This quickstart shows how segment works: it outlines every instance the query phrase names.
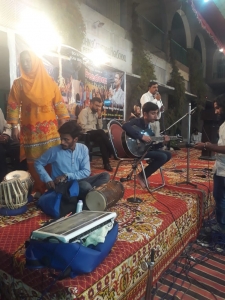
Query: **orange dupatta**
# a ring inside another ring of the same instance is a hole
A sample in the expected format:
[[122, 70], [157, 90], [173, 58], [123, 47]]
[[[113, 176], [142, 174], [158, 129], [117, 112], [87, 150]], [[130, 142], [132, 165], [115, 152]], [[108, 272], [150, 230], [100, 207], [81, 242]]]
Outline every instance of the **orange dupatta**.
[[55, 83], [52, 79], [48, 74], [43, 64], [42, 60], [31, 51], [26, 51], [30, 55], [32, 64], [32, 70], [27, 75], [23, 70], [20, 62], [21, 79], [24, 92], [29, 99], [35, 104], [44, 108], [45, 111], [48, 111], [48, 108], [51, 104], [51, 102], [55, 95], [54, 93], [55, 89]]

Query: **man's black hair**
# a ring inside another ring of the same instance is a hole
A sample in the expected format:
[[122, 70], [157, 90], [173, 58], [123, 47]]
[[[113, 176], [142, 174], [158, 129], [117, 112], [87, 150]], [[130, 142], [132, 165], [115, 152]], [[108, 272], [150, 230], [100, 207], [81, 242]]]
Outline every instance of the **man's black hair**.
[[157, 85], [159, 84], [155, 81], [150, 81], [148, 87], [148, 88], [152, 87], [152, 86], [157, 84]]
[[102, 102], [100, 98], [98, 97], [94, 97], [89, 101], [93, 104], [95, 102], [101, 103]]
[[214, 104], [216, 101], [217, 106], [220, 108], [222, 108], [222, 111], [220, 115], [220, 120], [221, 122], [225, 121], [225, 94], [223, 94], [219, 95], [216, 99], [215, 97]]
[[225, 94], [223, 94], [219, 95], [216, 99], [215, 97], [214, 104], [216, 102], [218, 107], [223, 108], [224, 112], [225, 110]]
[[192, 131], [193, 133], [198, 132], [199, 132], [197, 128], [195, 126]]
[[70, 136], [74, 139], [80, 135], [82, 131], [82, 128], [77, 124], [75, 120], [70, 120], [72, 121], [69, 121], [63, 124], [58, 130], [59, 134], [67, 134], [72, 135]]
[[147, 102], [143, 105], [142, 110], [143, 115], [145, 113], [143, 112], [149, 113], [149, 111], [155, 111], [159, 109], [157, 105], [151, 102]]

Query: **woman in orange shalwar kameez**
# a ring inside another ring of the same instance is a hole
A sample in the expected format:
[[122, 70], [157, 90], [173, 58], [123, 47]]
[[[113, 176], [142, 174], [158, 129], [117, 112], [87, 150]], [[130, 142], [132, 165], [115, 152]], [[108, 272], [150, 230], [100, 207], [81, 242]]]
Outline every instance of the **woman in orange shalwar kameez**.
[[[15, 80], [11, 89], [8, 100], [7, 111], [7, 122], [12, 125], [12, 137], [15, 139], [20, 139], [21, 150], [20, 155], [21, 161], [25, 158], [27, 159], [28, 167], [30, 173], [35, 182], [33, 191], [42, 194], [46, 188], [44, 183], [40, 181], [40, 179], [34, 167], [34, 160], [40, 156], [51, 147], [60, 144], [60, 138], [58, 132], [58, 125], [61, 126], [70, 117], [64, 103], [58, 86], [48, 74], [40, 58], [30, 51], [25, 51], [20, 54], [20, 63], [21, 77]], [[20, 124], [20, 131], [19, 133], [18, 126]]]

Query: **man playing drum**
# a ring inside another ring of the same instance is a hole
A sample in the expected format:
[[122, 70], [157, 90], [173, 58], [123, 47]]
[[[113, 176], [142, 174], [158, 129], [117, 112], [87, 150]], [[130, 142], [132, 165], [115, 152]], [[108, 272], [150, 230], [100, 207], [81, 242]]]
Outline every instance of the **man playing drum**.
[[[56, 146], [49, 149], [43, 154], [35, 161], [35, 168], [40, 177], [41, 180], [46, 183], [47, 189], [55, 189], [55, 185], [61, 182], [73, 180], [77, 180], [79, 184], [79, 192], [78, 199], [85, 200], [87, 193], [95, 187], [99, 187], [103, 184], [108, 182], [111, 176], [106, 172], [92, 176], [90, 176], [90, 163], [88, 149], [85, 145], [78, 143], [78, 138], [81, 133], [82, 129], [75, 121], [68, 121], [61, 126], [58, 131], [60, 135], [61, 145]], [[47, 172], [44, 167], [49, 164], [51, 164], [51, 177]]]

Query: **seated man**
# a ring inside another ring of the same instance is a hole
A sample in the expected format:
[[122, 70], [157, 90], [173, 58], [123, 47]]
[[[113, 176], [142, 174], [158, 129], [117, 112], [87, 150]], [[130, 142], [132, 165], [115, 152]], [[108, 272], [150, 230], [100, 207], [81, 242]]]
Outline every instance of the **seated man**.
[[83, 109], [80, 113], [78, 117], [78, 123], [82, 128], [84, 132], [88, 132], [90, 135], [90, 141], [94, 141], [95, 142], [99, 145], [102, 156], [104, 167], [107, 171], [111, 171], [113, 170], [109, 162], [109, 156], [113, 153], [113, 149], [111, 143], [108, 138], [107, 135], [103, 129], [102, 118], [102, 113], [101, 108], [102, 110], [101, 100], [100, 98], [94, 97], [90, 102], [90, 106]]
[[139, 105], [134, 105], [133, 111], [131, 113], [129, 120], [133, 119], [134, 118], [140, 118], [141, 116], [141, 110]]
[[0, 181], [2, 181], [7, 173], [7, 169], [6, 154], [8, 151], [9, 143], [11, 135], [11, 129], [9, 125], [7, 125], [7, 123], [5, 119], [1, 109], [0, 110], [0, 160], [1, 164], [0, 171]]
[[200, 143], [202, 138], [202, 133], [199, 132], [197, 128], [194, 128], [191, 135], [191, 143], [197, 144], [195, 143]]
[[[136, 126], [143, 130], [148, 130], [148, 132], [151, 136], [155, 136], [151, 128], [151, 123], [153, 123], [157, 120], [158, 116], [158, 110], [159, 110], [157, 105], [151, 102], [148, 102], [144, 104], [142, 109], [143, 117], [139, 118], [135, 118], [122, 125], [122, 127], [131, 138], [145, 142], [150, 143], [151, 141], [151, 137], [147, 135], [141, 133], [131, 126], [137, 125]], [[158, 149], [158, 150], [149, 151], [144, 158], [151, 158], [152, 160], [150, 164], [145, 168], [145, 174], [147, 179], [150, 176], [158, 169], [171, 159], [171, 154], [170, 152]], [[141, 171], [137, 176], [137, 179], [142, 188], [146, 188], [143, 175]], [[164, 142], [168, 142], [170, 140], [168, 136], [164, 136]], [[157, 148], [162, 147], [164, 143], [157, 144]]]
[[[109, 181], [110, 175], [106, 172], [96, 175], [90, 177], [90, 163], [89, 159], [88, 148], [84, 145], [80, 143], [77, 143], [79, 136], [82, 130], [80, 126], [75, 123], [77, 122], [73, 120], [63, 124], [58, 131], [60, 135], [61, 141], [61, 145], [56, 146], [49, 149], [35, 161], [35, 168], [40, 177], [43, 182], [45, 182], [48, 189], [55, 189], [55, 185], [66, 180], [74, 180], [76, 179], [79, 183], [79, 192], [78, 199], [84, 200], [87, 194], [93, 187], [97, 187]], [[44, 167], [48, 164], [51, 164], [51, 177], [47, 172]]]

